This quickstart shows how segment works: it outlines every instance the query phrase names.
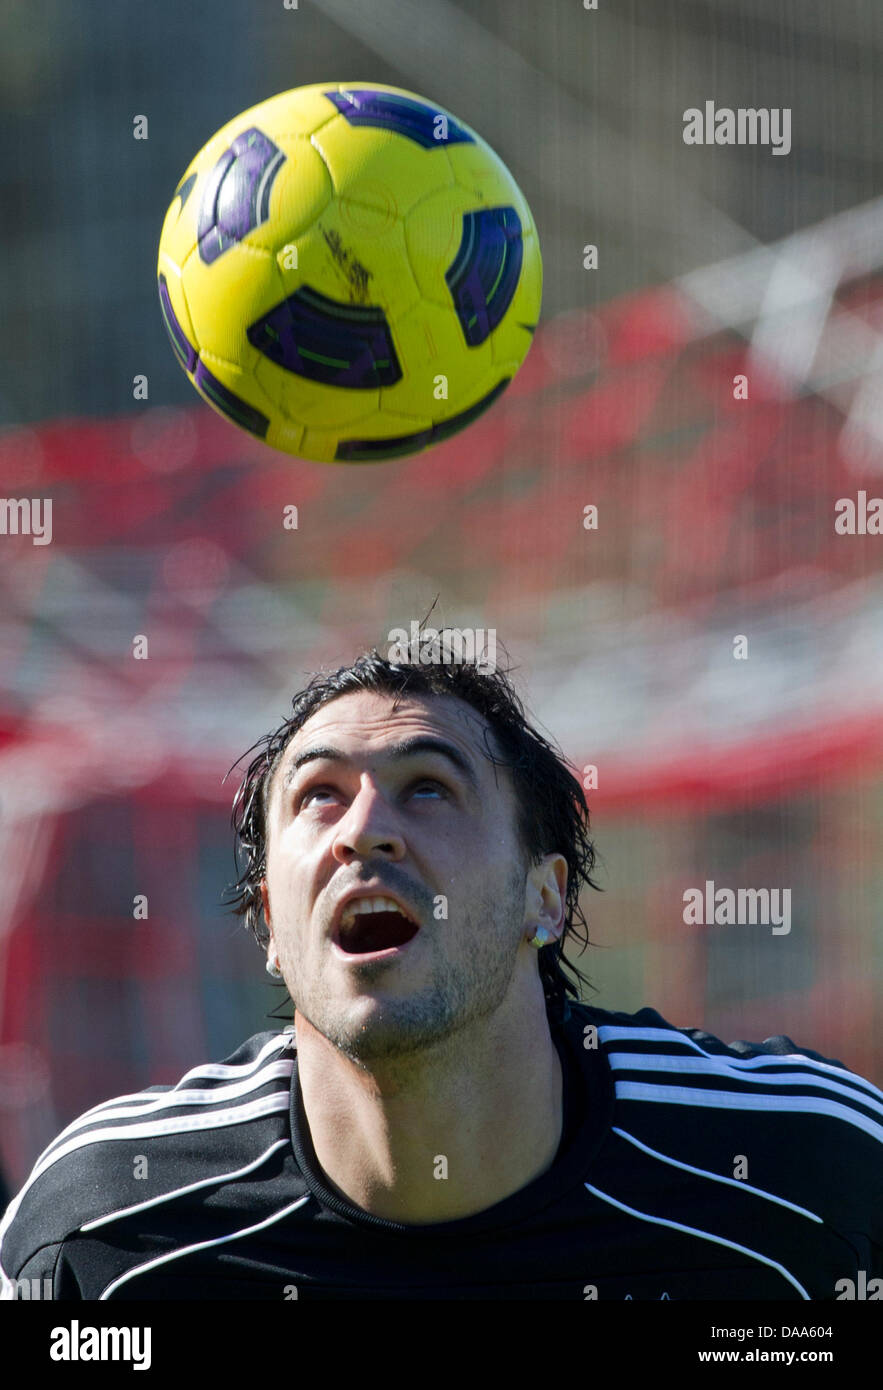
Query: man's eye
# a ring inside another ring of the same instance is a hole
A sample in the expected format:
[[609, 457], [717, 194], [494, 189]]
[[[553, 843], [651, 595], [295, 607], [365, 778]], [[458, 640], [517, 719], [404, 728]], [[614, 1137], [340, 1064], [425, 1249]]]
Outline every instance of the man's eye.
[[414, 785], [413, 790], [415, 793], [427, 790], [433, 791], [439, 794], [443, 794], [446, 790], [442, 784], [432, 779], [422, 779]]
[[315, 795], [333, 795], [333, 790], [326, 786], [318, 786], [307, 790], [300, 799], [299, 804], [300, 808], [306, 805]]
[[[429, 778], [424, 778], [411, 784], [410, 794], [423, 794], [430, 792], [438, 796], [443, 796], [447, 794], [447, 788], [439, 781]], [[298, 809], [306, 808], [316, 797], [333, 797], [337, 794], [335, 788], [325, 785], [308, 788], [301, 796], [296, 803]]]

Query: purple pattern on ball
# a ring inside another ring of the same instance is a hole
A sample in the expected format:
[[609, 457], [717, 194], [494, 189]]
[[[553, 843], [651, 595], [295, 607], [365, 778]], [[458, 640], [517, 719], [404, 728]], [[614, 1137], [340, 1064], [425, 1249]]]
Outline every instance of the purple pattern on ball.
[[395, 384], [402, 376], [386, 317], [380, 307], [358, 306], [336, 302], [305, 285], [249, 327], [247, 334], [250, 343], [283, 369], [317, 382], [356, 389], [374, 389]]
[[165, 275], [161, 273], [158, 278], [158, 286], [162, 312], [165, 325], [174, 349], [185, 371], [192, 373], [197, 362], [197, 351], [189, 342], [174, 311], [169, 294]]
[[451, 437], [469, 425], [491, 406], [508, 386], [513, 378], [507, 377], [502, 379], [481, 399], [465, 410], [440, 423], [411, 434], [375, 439], [354, 439], [341, 441], [336, 448], [335, 461], [358, 462], [371, 462], [414, 454]]
[[201, 359], [197, 364], [193, 379], [197, 388], [217, 409], [242, 428], [260, 438], [265, 438], [270, 423], [269, 418], [240, 397], [218, 380]]
[[[354, 89], [341, 92], [331, 91], [324, 93], [351, 125], [388, 129], [412, 140], [424, 148], [460, 143], [475, 143], [474, 137], [451, 116], [423, 102], [396, 94], [367, 89]], [[438, 117], [444, 117], [447, 129], [444, 138], [438, 138]]]
[[205, 264], [211, 264], [227, 249], [241, 240], [268, 217], [270, 193], [274, 179], [286, 156], [269, 138], [253, 126], [240, 134], [220, 157], [208, 177], [201, 198], [198, 223], [198, 245], [200, 257]]
[[501, 321], [513, 299], [520, 276], [523, 258], [522, 230], [520, 220], [514, 208], [506, 206], [479, 210], [464, 215], [461, 246], [445, 277], [468, 347], [481, 345]]

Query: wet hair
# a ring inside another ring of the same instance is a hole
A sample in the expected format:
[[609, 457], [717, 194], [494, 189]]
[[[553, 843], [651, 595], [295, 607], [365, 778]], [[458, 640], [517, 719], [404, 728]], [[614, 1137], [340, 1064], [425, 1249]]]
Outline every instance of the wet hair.
[[260, 885], [267, 872], [267, 815], [273, 777], [292, 738], [317, 710], [338, 697], [363, 690], [394, 696], [394, 710], [402, 698], [447, 695], [460, 699], [485, 718], [489, 727], [484, 732], [484, 755], [496, 765], [509, 769], [517, 806], [517, 833], [528, 863], [535, 866], [546, 853], [561, 853], [568, 868], [564, 928], [560, 940], [538, 949], [539, 967], [549, 1021], [563, 1022], [569, 1014], [568, 998], [581, 999], [579, 984], [594, 989], [587, 977], [563, 954], [570, 940], [581, 943], [580, 955], [589, 946], [588, 925], [579, 900], [584, 885], [603, 892], [592, 877], [597, 855], [589, 835], [589, 814], [581, 784], [560, 752], [530, 725], [506, 669], [483, 670], [483, 663], [440, 660], [415, 662], [387, 660], [374, 648], [335, 672], [316, 672], [292, 701], [292, 714], [245, 752], [233, 767], [255, 752], [233, 801], [232, 823], [235, 834], [235, 867], [243, 872], [227, 891], [233, 914], [241, 916], [262, 947], [268, 940]]

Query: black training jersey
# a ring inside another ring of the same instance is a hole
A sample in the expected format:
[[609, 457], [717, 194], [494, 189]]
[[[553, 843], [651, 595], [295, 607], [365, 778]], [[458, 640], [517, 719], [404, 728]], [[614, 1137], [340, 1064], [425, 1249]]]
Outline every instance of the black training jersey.
[[70, 1124], [44, 1152], [0, 1225], [3, 1297], [46, 1296], [64, 1300], [235, 1299], [741, 1299], [820, 1300], [870, 1296], [883, 1276], [883, 1093], [842, 1066], [781, 1038], [729, 1046], [699, 1030], [675, 1028], [650, 1008], [630, 1016], [579, 1005], [553, 1034], [564, 1068], [564, 1131], [551, 1168], [513, 1195], [471, 1217], [429, 1225], [406, 1225], [369, 1215], [332, 1191], [316, 1161], [302, 1105], [294, 1031], [258, 1033], [224, 1062], [196, 1066], [174, 1086], [157, 1086], [98, 1105]]

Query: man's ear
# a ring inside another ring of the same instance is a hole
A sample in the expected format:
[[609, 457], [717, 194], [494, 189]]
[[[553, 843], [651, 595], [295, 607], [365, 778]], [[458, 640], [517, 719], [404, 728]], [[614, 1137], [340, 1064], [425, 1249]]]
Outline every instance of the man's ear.
[[268, 886], [265, 879], [261, 879], [260, 885], [262, 902], [265, 921], [272, 935], [272, 925], [270, 911]]
[[544, 928], [550, 932], [552, 939], [560, 938], [564, 925], [568, 871], [567, 862], [560, 853], [548, 853], [530, 870], [537, 906], [530, 925]]

